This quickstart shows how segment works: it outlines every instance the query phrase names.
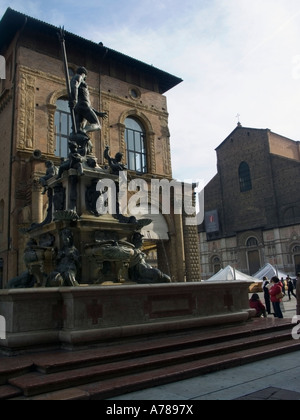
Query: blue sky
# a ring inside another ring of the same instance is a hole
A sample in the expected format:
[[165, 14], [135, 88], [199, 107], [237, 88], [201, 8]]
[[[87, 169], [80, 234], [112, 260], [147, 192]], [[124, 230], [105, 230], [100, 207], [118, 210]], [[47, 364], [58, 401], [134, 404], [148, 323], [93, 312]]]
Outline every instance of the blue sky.
[[216, 174], [216, 161], [215, 148], [227, 137], [237, 124], [236, 114], [240, 114], [242, 126], [257, 128], [269, 128], [273, 131], [296, 140], [300, 140], [300, 0], [210, 0], [98, 0], [50, 0], [46, 1], [36, 0], [0, 0], [0, 16], [9, 7], [58, 26], [63, 25], [69, 31], [105, 45], [162, 69], [184, 79], [183, 83], [167, 93], [169, 109], [173, 168], [174, 176], [179, 179], [203, 179], [206, 183]]

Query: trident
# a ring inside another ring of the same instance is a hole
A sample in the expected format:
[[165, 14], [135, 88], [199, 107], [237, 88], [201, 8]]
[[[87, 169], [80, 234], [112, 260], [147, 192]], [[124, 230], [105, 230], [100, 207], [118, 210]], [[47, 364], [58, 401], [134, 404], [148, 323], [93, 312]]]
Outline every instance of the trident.
[[77, 134], [76, 120], [75, 117], [74, 107], [71, 105], [73, 100], [71, 91], [71, 87], [70, 83], [68, 65], [67, 56], [65, 42], [65, 32], [64, 27], [61, 27], [59, 32], [58, 35], [61, 45], [63, 56], [64, 66], [65, 72], [66, 84], [69, 100], [69, 107], [71, 112], [72, 124], [72, 129], [74, 134]]

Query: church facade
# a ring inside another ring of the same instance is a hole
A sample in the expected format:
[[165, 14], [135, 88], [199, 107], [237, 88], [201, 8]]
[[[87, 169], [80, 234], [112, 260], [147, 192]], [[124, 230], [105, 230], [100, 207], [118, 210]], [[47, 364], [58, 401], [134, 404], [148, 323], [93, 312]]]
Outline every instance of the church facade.
[[[26, 246], [26, 236], [19, 231], [44, 220], [47, 212], [47, 196], [42, 194], [43, 190], [39, 181], [46, 171], [45, 163], [50, 160], [58, 167], [68, 155], [68, 140], [71, 130], [71, 122], [63, 61], [56, 27], [8, 9], [0, 22], [0, 55], [5, 58], [6, 67], [5, 78], [0, 80], [0, 104], [1, 148], [0, 165], [1, 169], [0, 186], [0, 288], [5, 286], [10, 278], [20, 275], [26, 268], [23, 259], [23, 252]], [[181, 79], [147, 64], [108, 48], [101, 43], [97, 44], [70, 33], [66, 33], [66, 41], [70, 78], [75, 74], [78, 67], [83, 66], [88, 70], [88, 83], [93, 107], [108, 114], [108, 118], [102, 120], [102, 130], [92, 134], [93, 150], [100, 166], [105, 166], [104, 151], [109, 146], [111, 154], [122, 153], [130, 178], [141, 178], [150, 184], [152, 179], [172, 181], [172, 170], [166, 92], [181, 83]], [[197, 230], [196, 226], [186, 226], [183, 214], [164, 214], [156, 214], [150, 228], [145, 233], [145, 252], [149, 252], [152, 259], [157, 259], [157, 266], [176, 282], [200, 280], [200, 263]]]
[[205, 221], [200, 227], [199, 232], [203, 280], [211, 277], [222, 268], [230, 265], [247, 274], [253, 275], [268, 262], [280, 270], [294, 277], [296, 273], [300, 271], [300, 142], [292, 140], [277, 134], [268, 129], [256, 129], [239, 126], [232, 132], [216, 150], [218, 173], [205, 188]]

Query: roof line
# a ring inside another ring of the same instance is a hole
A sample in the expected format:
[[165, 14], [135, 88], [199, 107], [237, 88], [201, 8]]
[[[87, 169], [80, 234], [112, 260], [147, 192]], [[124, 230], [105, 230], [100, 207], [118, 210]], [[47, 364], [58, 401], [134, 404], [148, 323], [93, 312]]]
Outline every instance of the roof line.
[[[98, 44], [94, 41], [86, 39], [80, 36], [69, 31], [65, 30], [66, 38], [72, 38], [82, 42], [87, 43], [94, 48], [98, 49], [103, 51], [103, 49], [107, 50], [111, 53], [113, 57], [122, 61], [125, 60], [130, 64], [140, 66], [145, 70], [153, 72], [165, 79], [169, 79], [169, 83], [167, 83], [168, 88], [164, 91], [166, 91], [179, 84], [184, 81], [182, 79], [169, 73], [154, 66], [146, 63], [122, 53], [105, 46], [102, 43]], [[58, 31], [59, 27], [32, 17], [8, 7], [0, 22], [0, 36], [1, 34], [1, 25], [4, 25], [4, 21], [10, 17], [15, 19], [17, 16], [27, 18], [30, 23], [35, 24], [39, 24], [47, 27], [52, 31]], [[0, 37], [0, 48], [1, 46], [1, 35]]]

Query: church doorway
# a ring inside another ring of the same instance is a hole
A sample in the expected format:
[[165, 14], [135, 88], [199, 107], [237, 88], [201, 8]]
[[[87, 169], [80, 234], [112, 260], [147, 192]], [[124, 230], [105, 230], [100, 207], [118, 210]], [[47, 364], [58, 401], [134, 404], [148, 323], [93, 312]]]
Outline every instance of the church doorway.
[[298, 273], [300, 273], [300, 255], [295, 255], [294, 260], [295, 258], [295, 271], [296, 275]]
[[292, 252], [294, 261], [295, 269], [295, 274], [299, 273], [300, 271], [300, 246], [298, 245], [297, 245], [293, 247]]
[[257, 238], [253, 237], [249, 238], [246, 244], [247, 248], [249, 249], [247, 253], [248, 260], [248, 264], [249, 272], [251, 276], [258, 272], [261, 268], [261, 264], [260, 255], [258, 247], [258, 242]]
[[248, 254], [248, 259], [249, 271], [251, 276], [258, 272], [260, 269], [261, 268], [259, 251], [257, 250], [253, 250], [255, 251], [249, 251]]

